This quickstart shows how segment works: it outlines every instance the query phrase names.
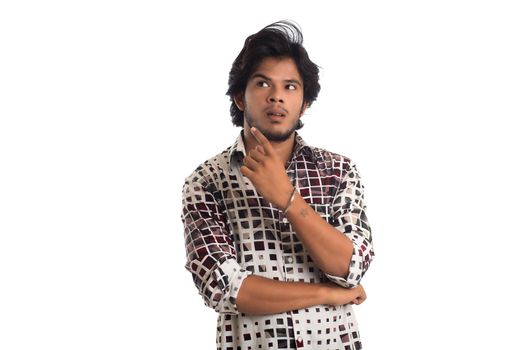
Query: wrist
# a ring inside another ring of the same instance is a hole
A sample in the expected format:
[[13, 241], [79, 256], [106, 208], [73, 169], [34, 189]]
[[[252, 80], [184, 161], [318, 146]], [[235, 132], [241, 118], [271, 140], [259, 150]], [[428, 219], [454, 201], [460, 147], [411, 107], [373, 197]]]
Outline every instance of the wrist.
[[286, 213], [287, 209], [288, 210], [295, 198], [297, 190], [296, 191], [295, 187], [289, 187], [291, 188], [285, 191], [284, 190], [285, 195], [282, 199], [279, 206], [278, 204], [277, 206], [282, 212]]
[[298, 188], [295, 192], [294, 198], [293, 199], [287, 208], [287, 211], [285, 211], [285, 215], [289, 218], [294, 217], [298, 214], [302, 214], [305, 208], [306, 210], [310, 207], [309, 206], [305, 201], [298, 190]]

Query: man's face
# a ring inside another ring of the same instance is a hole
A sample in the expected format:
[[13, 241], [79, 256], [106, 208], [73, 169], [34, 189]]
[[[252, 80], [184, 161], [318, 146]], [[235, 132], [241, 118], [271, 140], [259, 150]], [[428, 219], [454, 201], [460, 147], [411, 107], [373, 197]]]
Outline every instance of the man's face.
[[303, 82], [292, 58], [265, 58], [248, 80], [244, 96], [238, 96], [235, 101], [240, 110], [244, 111], [244, 126], [246, 130], [253, 126], [260, 130], [270, 141], [280, 142], [289, 138], [297, 128], [299, 120], [305, 109], [303, 105]]

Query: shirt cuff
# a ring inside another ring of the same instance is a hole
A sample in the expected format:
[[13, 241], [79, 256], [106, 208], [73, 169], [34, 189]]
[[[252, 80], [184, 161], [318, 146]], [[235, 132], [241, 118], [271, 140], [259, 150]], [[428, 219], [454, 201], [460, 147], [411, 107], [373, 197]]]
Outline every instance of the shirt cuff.
[[246, 277], [252, 274], [252, 272], [248, 271], [240, 266], [234, 257], [230, 259], [226, 260], [215, 269], [213, 273], [215, 278], [223, 292], [221, 300], [219, 301], [217, 311], [223, 313], [227, 313], [238, 314], [236, 303], [237, 296], [240, 289], [241, 285]]

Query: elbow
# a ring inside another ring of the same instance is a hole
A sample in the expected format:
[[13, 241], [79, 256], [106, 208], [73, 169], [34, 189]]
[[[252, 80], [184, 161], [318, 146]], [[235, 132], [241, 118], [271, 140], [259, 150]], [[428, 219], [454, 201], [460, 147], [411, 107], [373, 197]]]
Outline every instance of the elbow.
[[236, 298], [232, 294], [229, 285], [224, 288], [220, 288], [218, 283], [212, 278], [208, 278], [210, 279], [205, 280], [200, 287], [197, 285], [200, 294], [206, 306], [212, 309], [216, 312], [222, 314], [239, 314], [236, 305]]
[[237, 314], [241, 313], [237, 309], [237, 300], [238, 292], [243, 281], [250, 273], [239, 266], [235, 259], [228, 259], [213, 269], [207, 274], [200, 279], [200, 283], [197, 283], [197, 287], [204, 301], [205, 305], [219, 313], [224, 314]]
[[368, 269], [374, 257], [374, 253], [371, 246], [368, 247], [362, 246], [360, 248], [355, 250], [351, 261], [348, 275], [346, 280], [351, 287], [357, 286], [361, 281]]
[[205, 305], [220, 314], [229, 314], [236, 315], [240, 313], [236, 306], [236, 302], [235, 298], [229, 297], [219, 292], [213, 294], [212, 298], [204, 298]]

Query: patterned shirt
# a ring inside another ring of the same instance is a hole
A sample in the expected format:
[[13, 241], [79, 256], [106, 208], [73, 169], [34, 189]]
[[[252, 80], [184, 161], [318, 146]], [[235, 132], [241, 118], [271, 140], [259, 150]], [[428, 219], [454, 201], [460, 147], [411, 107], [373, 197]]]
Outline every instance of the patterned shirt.
[[218, 312], [217, 348], [222, 350], [291, 349], [362, 349], [357, 323], [352, 305], [333, 306], [321, 305], [270, 315], [247, 315], [238, 311], [236, 307], [237, 294], [244, 279], [251, 274], [281, 281], [297, 281], [315, 283], [330, 281], [348, 289], [358, 285], [374, 256], [370, 229], [365, 212], [366, 208], [363, 199], [363, 186], [354, 163], [348, 158], [308, 145], [296, 133], [293, 154], [285, 166], [288, 176], [306, 202], [325, 220], [352, 240], [354, 247], [347, 278], [342, 278], [324, 273], [314, 263], [284, 214], [259, 195], [250, 180], [240, 173], [245, 151], [242, 133], [232, 146], [202, 164], [186, 179], [183, 190], [182, 220], [184, 224], [187, 259], [186, 269], [191, 272], [194, 282], [206, 304]]

